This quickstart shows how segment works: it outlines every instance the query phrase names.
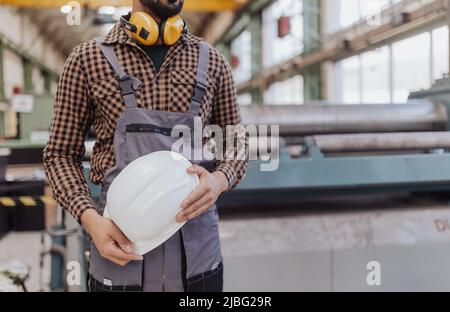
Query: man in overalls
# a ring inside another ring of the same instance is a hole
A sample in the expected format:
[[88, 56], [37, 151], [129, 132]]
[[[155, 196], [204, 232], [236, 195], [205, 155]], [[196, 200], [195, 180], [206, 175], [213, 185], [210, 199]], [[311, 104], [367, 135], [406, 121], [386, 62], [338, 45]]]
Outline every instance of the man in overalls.
[[[120, 20], [106, 36], [82, 44], [75, 48], [66, 62], [58, 87], [50, 140], [44, 152], [45, 169], [56, 199], [83, 225], [92, 238], [89, 278], [89, 291], [223, 291], [223, 269], [218, 227], [218, 215], [215, 203], [220, 194], [234, 187], [245, 174], [247, 161], [225, 156], [223, 160], [210, 161], [194, 159], [188, 172], [199, 175], [200, 185], [182, 204], [183, 211], [177, 216], [177, 222], [187, 221], [186, 225], [166, 242], [142, 257], [131, 253], [131, 244], [111, 220], [102, 217], [109, 185], [126, 165], [137, 158], [152, 152], [170, 149], [176, 139], [160, 129], [172, 129], [179, 125], [194, 128], [194, 118], [201, 117], [203, 125], [217, 125], [223, 127], [240, 124], [240, 116], [236, 100], [236, 91], [230, 68], [225, 59], [216, 49], [189, 33], [186, 27], [177, 33], [180, 21], [174, 18], [181, 10], [184, 0], [134, 0], [132, 13]], [[97, 138], [91, 161], [90, 180], [102, 186], [100, 198], [94, 203], [85, 180], [81, 161], [85, 152], [84, 141], [87, 133], [93, 125]], [[159, 29], [156, 38], [152, 27]], [[155, 21], [154, 25], [139, 25]]]

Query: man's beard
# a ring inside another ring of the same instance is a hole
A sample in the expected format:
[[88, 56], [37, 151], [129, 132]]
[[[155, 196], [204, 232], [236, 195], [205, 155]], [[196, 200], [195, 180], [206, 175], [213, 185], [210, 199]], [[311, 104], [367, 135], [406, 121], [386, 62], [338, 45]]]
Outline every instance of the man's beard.
[[164, 3], [163, 1], [159, 0], [140, 0], [141, 4], [148, 9], [159, 18], [164, 19], [174, 16], [180, 13], [184, 4], [184, 0], [168, 0]]

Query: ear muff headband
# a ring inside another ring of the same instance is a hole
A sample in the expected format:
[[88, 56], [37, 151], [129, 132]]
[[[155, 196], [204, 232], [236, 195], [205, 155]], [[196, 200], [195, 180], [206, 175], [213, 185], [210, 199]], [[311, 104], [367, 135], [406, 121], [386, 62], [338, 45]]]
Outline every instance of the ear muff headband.
[[165, 37], [165, 36], [164, 32], [167, 20], [162, 20], [160, 26], [159, 31], [159, 35], [160, 37], [158, 38], [162, 38], [164, 44], [167, 45], [164, 39]]
[[127, 17], [122, 17], [121, 21], [125, 28], [130, 31], [131, 37], [140, 43], [147, 46], [155, 45], [158, 41], [160, 37], [165, 45], [174, 45], [181, 37], [186, 28], [185, 22], [183, 20], [180, 16], [174, 16], [162, 21], [160, 26], [148, 13], [140, 11], [138, 12], [132, 13], [128, 21]]
[[127, 30], [128, 30], [133, 33], [136, 33], [137, 31], [137, 26], [130, 23], [125, 16], [122, 16], [121, 18], [121, 22]]

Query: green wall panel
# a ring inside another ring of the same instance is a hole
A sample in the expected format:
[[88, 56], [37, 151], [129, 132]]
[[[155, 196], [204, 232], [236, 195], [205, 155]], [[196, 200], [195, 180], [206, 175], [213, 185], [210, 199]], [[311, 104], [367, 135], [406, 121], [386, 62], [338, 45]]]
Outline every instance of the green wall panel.
[[35, 96], [34, 103], [34, 107], [32, 113], [20, 113], [20, 139], [30, 139], [32, 131], [37, 130], [48, 130], [51, 125], [54, 103], [54, 97], [45, 95], [43, 96]]

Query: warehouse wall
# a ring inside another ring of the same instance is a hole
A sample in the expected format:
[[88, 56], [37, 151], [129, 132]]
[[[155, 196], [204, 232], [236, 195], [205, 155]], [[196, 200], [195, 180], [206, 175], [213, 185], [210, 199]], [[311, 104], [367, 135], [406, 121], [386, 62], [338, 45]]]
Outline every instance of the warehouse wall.
[[16, 44], [20, 46], [34, 57], [41, 61], [53, 71], [58, 72], [62, 69], [65, 59], [64, 55], [58, 52], [58, 50], [54, 43], [44, 38], [37, 26], [31, 21], [29, 16], [20, 13], [17, 9], [6, 7], [0, 7], [0, 19], [3, 23], [0, 23], [0, 33], [2, 34]]
[[22, 90], [24, 86], [22, 58], [12, 51], [5, 48], [3, 57], [4, 67], [4, 75], [3, 73], [4, 81], [4, 89], [6, 98], [11, 98], [14, 85], [15, 86], [19, 86]]
[[[61, 53], [50, 39], [45, 37], [41, 31], [29, 16], [17, 9], [6, 7], [0, 7], [0, 37], [2, 66], [0, 68], [0, 102], [8, 103], [13, 95], [13, 90], [18, 87], [22, 92], [29, 93], [40, 96], [46, 94], [55, 94], [58, 75], [62, 69], [65, 61], [65, 56]], [[2, 105], [0, 109], [0, 137], [14, 137], [18, 135], [17, 131], [18, 117], [16, 113], [10, 110], [8, 105]], [[48, 103], [52, 102], [52, 98], [47, 98]], [[51, 110], [46, 109], [47, 114], [51, 114]]]

